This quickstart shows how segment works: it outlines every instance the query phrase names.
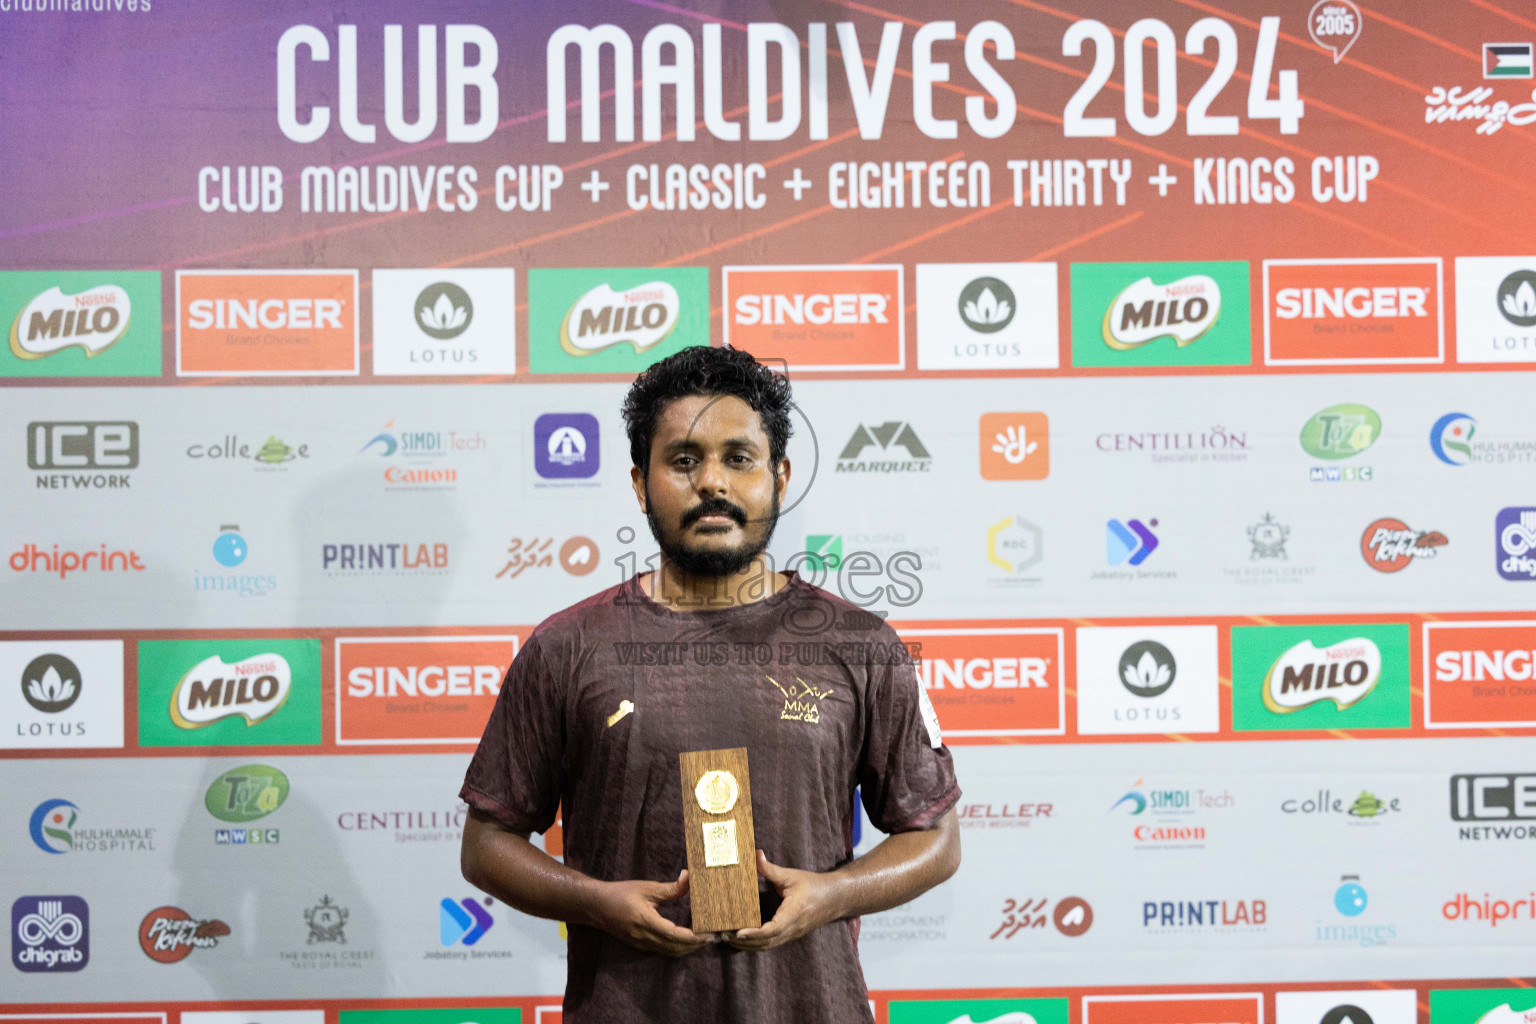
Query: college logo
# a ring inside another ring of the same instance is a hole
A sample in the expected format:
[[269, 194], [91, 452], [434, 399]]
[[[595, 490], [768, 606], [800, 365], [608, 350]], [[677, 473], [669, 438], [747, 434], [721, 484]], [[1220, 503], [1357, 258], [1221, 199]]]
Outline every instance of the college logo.
[[[1106, 524], [1106, 561], [1111, 566], [1129, 565], [1133, 567], [1141, 565], [1159, 546], [1159, 540], [1146, 523], [1133, 518], [1123, 522], [1117, 519], [1109, 519]], [[1158, 519], [1152, 518], [1147, 521], [1153, 527], [1158, 526]]]
[[67, 747], [121, 747], [123, 742], [123, 643], [119, 641], [12, 641], [0, 643], [0, 749]]
[[1435, 258], [1390, 260], [1382, 259], [1264, 260], [1263, 267], [1265, 306], [1265, 361], [1267, 365], [1367, 365], [1443, 363], [1442, 260]]
[[598, 473], [601, 463], [599, 422], [594, 415], [586, 413], [548, 413], [539, 416], [534, 425], [534, 467], [538, 476], [545, 479], [566, 480], [592, 478]]
[[917, 303], [918, 369], [1008, 369], [1057, 368], [1059, 362], [1057, 265], [1053, 263], [1002, 263], [998, 264], [918, 264], [916, 268]]
[[1348, 729], [1407, 728], [1410, 724], [1408, 626], [1392, 624], [1300, 626], [1236, 626], [1231, 629], [1233, 729], [1237, 730]]
[[1085, 735], [1211, 733], [1219, 730], [1217, 650], [1218, 636], [1215, 626], [1129, 626], [1125, 627], [1081, 627], [1076, 630], [1077, 658], [1078, 732]]
[[1536, 507], [1509, 507], [1500, 510], [1495, 521], [1496, 552], [1496, 570], [1503, 579], [1517, 581], [1536, 580]]
[[140, 641], [139, 646], [139, 741], [142, 746], [229, 746], [318, 744], [320, 740], [320, 687], [319, 640], [294, 639]]
[[1485, 622], [1425, 622], [1423, 632], [1426, 729], [1479, 727], [1536, 726], [1536, 621], [1493, 621]]
[[1536, 71], [1533, 65], [1533, 44], [1527, 43], [1484, 43], [1482, 47], [1483, 57], [1483, 79], [1517, 78], [1530, 79]]
[[0, 349], [0, 376], [18, 377], [107, 376], [159, 376], [161, 372], [160, 273], [142, 271], [82, 272], [0, 272], [0, 328], [8, 324], [9, 345]]
[[[887, 473], [894, 472], [928, 472], [934, 460], [909, 423], [902, 421], [888, 421], [871, 426], [858, 424], [837, 458], [837, 472]], [[863, 458], [870, 448], [876, 448], [871, 459]], [[905, 453], [905, 458], [898, 457], [897, 448]]]
[[1536, 1020], [1536, 990], [1526, 987], [1497, 989], [1487, 988], [1460, 988], [1445, 990], [1430, 989], [1430, 1024], [1533, 1024]]
[[517, 634], [494, 636], [344, 637], [336, 638], [336, 742], [340, 745], [454, 743], [477, 743], [493, 707], [504, 676], [519, 647]]
[[1002, 628], [995, 630], [973, 630], [957, 624], [945, 629], [900, 629], [901, 638], [920, 647], [917, 672], [924, 691], [946, 725], [945, 736], [953, 744], [996, 742], [991, 738], [1063, 734], [1065, 704], [1061, 677], [1063, 634], [1061, 629]]
[[[451, 947], [457, 944], [473, 947], [494, 925], [494, 920], [488, 911], [481, 906], [479, 900], [471, 896], [457, 901], [445, 897], [439, 903], [440, 946]], [[488, 907], [493, 901], [487, 896], [485, 903]]]
[[710, 345], [708, 269], [691, 267], [683, 268], [534, 269], [529, 272], [530, 369], [535, 373], [635, 373], [689, 345]]
[[358, 276], [356, 270], [235, 271], [177, 270], [177, 375], [182, 376], [317, 376], [356, 375], [359, 371]]
[[1342, 814], [1354, 819], [1350, 824], [1374, 823], [1377, 818], [1401, 812], [1400, 799], [1394, 796], [1384, 800], [1367, 790], [1362, 790], [1352, 802], [1346, 802], [1346, 798], [1335, 796], [1331, 790], [1324, 789], [1306, 797], [1284, 799], [1281, 804], [1281, 812], [1290, 815], [1323, 815]]
[[1278, 991], [1275, 998], [1277, 1024], [1418, 1024], [1418, 994], [1413, 990], [1366, 990], [1306, 991]]
[[20, 971], [31, 973], [56, 973], [81, 971], [89, 962], [89, 910], [86, 901], [78, 896], [58, 895], [54, 896], [23, 896], [13, 903], [11, 921], [13, 965]]
[[1456, 285], [1457, 361], [1464, 363], [1536, 363], [1536, 256], [1488, 257], [1457, 257], [1455, 263]]
[[125, 470], [136, 468], [139, 463], [139, 432], [137, 422], [32, 422], [27, 425], [27, 464], [32, 470], [41, 471], [35, 479], [37, 489], [127, 489], [131, 484], [131, 476]]
[[1036, 412], [984, 413], [980, 419], [980, 473], [984, 480], [1039, 480], [1048, 477], [1050, 468], [1049, 423], [1047, 414]]
[[229, 926], [219, 919], [195, 919], [182, 909], [172, 906], [163, 906], [150, 911], [141, 922], [139, 936], [141, 948], [150, 959], [160, 963], [174, 963], [185, 959], [195, 949], [212, 949], [218, 946], [219, 939], [231, 934]]
[[887, 1018], [890, 1024], [1069, 1024], [1069, 1001], [1064, 998], [1003, 998], [999, 999], [943, 999], [931, 1000], [893, 999], [887, 1003]]
[[253, 447], [251, 442], [241, 440], [238, 435], [230, 434], [210, 443], [194, 443], [186, 448], [186, 456], [190, 459], [217, 461], [235, 460], [253, 462], [257, 464], [254, 468], [260, 471], [281, 470], [287, 463], [311, 458], [307, 442], [292, 447], [274, 435], [269, 435], [265, 443]]
[[1071, 264], [1073, 366], [1086, 367], [1117, 367], [1188, 365], [1248, 365], [1251, 361], [1248, 304], [1248, 265], [1243, 262], [1204, 263], [1129, 263]]
[[789, 370], [904, 370], [904, 286], [902, 266], [873, 264], [865, 266], [794, 266], [724, 267], [725, 346], [748, 351], [761, 360], [783, 361]]
[[516, 272], [511, 269], [376, 269], [372, 271], [372, 342], [374, 375], [415, 375], [511, 374], [515, 373]]
[[1415, 531], [1400, 520], [1388, 517], [1375, 520], [1367, 526], [1361, 537], [1360, 545], [1362, 556], [1368, 565], [1379, 572], [1392, 573], [1400, 571], [1416, 560], [1434, 558], [1440, 548], [1448, 544], [1448, 537], [1437, 531]]
[[155, 828], [89, 828], [77, 827], [81, 809], [70, 801], [56, 798], [42, 801], [33, 811], [29, 820], [29, 834], [35, 845], [44, 852], [57, 855], [74, 852], [116, 853], [133, 852], [153, 852], [155, 848]]
[[1460, 826], [1458, 838], [1462, 840], [1506, 840], [1527, 841], [1536, 837], [1536, 773], [1514, 774], [1481, 773], [1453, 775], [1450, 781], [1450, 813], [1453, 821], [1473, 823]]
[[[1233, 993], [1205, 994], [1190, 993], [1100, 996], [1084, 996], [1082, 1000], [1082, 1024], [1264, 1024], [1262, 993]], [[1195, 928], [1210, 928], [1209, 920], [1223, 921], [1217, 927], [1227, 931], [1256, 931], [1261, 929], [1266, 918], [1264, 900], [1247, 901], [1209, 901], [1185, 903], [1143, 904], [1144, 926], [1170, 932], [1177, 928], [1187, 910]], [[1155, 925], [1146, 920], [1147, 907], [1153, 908]], [[1162, 911], [1168, 911], [1168, 923], [1162, 923]]]

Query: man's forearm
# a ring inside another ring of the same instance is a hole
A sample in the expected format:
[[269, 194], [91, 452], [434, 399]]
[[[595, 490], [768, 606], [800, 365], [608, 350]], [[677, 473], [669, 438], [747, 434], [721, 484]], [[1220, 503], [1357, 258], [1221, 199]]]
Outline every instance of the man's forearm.
[[837, 918], [854, 917], [886, 910], [906, 903], [952, 876], [960, 864], [960, 847], [957, 815], [952, 809], [943, 815], [933, 829], [892, 834], [868, 853], [829, 875], [836, 883]]
[[595, 916], [592, 909], [600, 883], [551, 857], [534, 846], [526, 836], [506, 830], [490, 818], [472, 809], [467, 820], [461, 852], [461, 868], [466, 880], [518, 910], [532, 916], [580, 924], [592, 924]]

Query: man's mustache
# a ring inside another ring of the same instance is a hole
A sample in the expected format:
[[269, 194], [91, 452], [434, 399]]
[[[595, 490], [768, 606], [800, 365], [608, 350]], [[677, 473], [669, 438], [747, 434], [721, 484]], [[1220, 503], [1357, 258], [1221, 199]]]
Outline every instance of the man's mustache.
[[747, 515], [742, 508], [722, 498], [706, 500], [684, 513], [680, 521], [681, 528], [685, 529], [707, 515], [723, 515], [729, 517], [738, 525], [744, 527], [747, 522]]

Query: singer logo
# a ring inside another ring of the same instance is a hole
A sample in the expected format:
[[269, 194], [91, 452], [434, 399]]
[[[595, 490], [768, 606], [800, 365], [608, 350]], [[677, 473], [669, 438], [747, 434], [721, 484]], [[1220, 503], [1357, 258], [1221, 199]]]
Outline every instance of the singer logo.
[[323, 376], [358, 374], [357, 271], [177, 271], [177, 373], [181, 376]]
[[1408, 259], [1266, 260], [1263, 265], [1265, 304], [1265, 352], [1268, 365], [1346, 365], [1443, 363], [1444, 355], [1441, 260], [1437, 258]]
[[901, 265], [724, 267], [725, 345], [749, 351], [761, 359], [782, 360], [790, 369], [843, 370], [895, 370], [904, 368], [904, 285]]
[[961, 623], [957, 629], [899, 629], [902, 639], [920, 649], [917, 671], [924, 690], [945, 725], [945, 739], [952, 744], [993, 742], [990, 738], [1064, 734], [1064, 691], [1061, 680], [1063, 634], [1061, 629], [965, 629]]
[[342, 745], [477, 743], [490, 714], [504, 676], [519, 648], [518, 634], [492, 636], [440, 636], [337, 638], [336, 643], [336, 742]]
[[1485, 621], [1424, 623], [1425, 726], [1431, 730], [1480, 727], [1536, 726], [1536, 621]]

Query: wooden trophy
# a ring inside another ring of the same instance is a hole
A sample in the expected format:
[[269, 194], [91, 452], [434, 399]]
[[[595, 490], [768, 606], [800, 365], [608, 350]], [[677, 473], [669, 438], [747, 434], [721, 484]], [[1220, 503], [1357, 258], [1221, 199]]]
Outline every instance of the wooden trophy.
[[684, 753], [679, 754], [693, 932], [699, 933], [725, 932], [762, 925], [757, 883], [756, 850], [746, 747]]

